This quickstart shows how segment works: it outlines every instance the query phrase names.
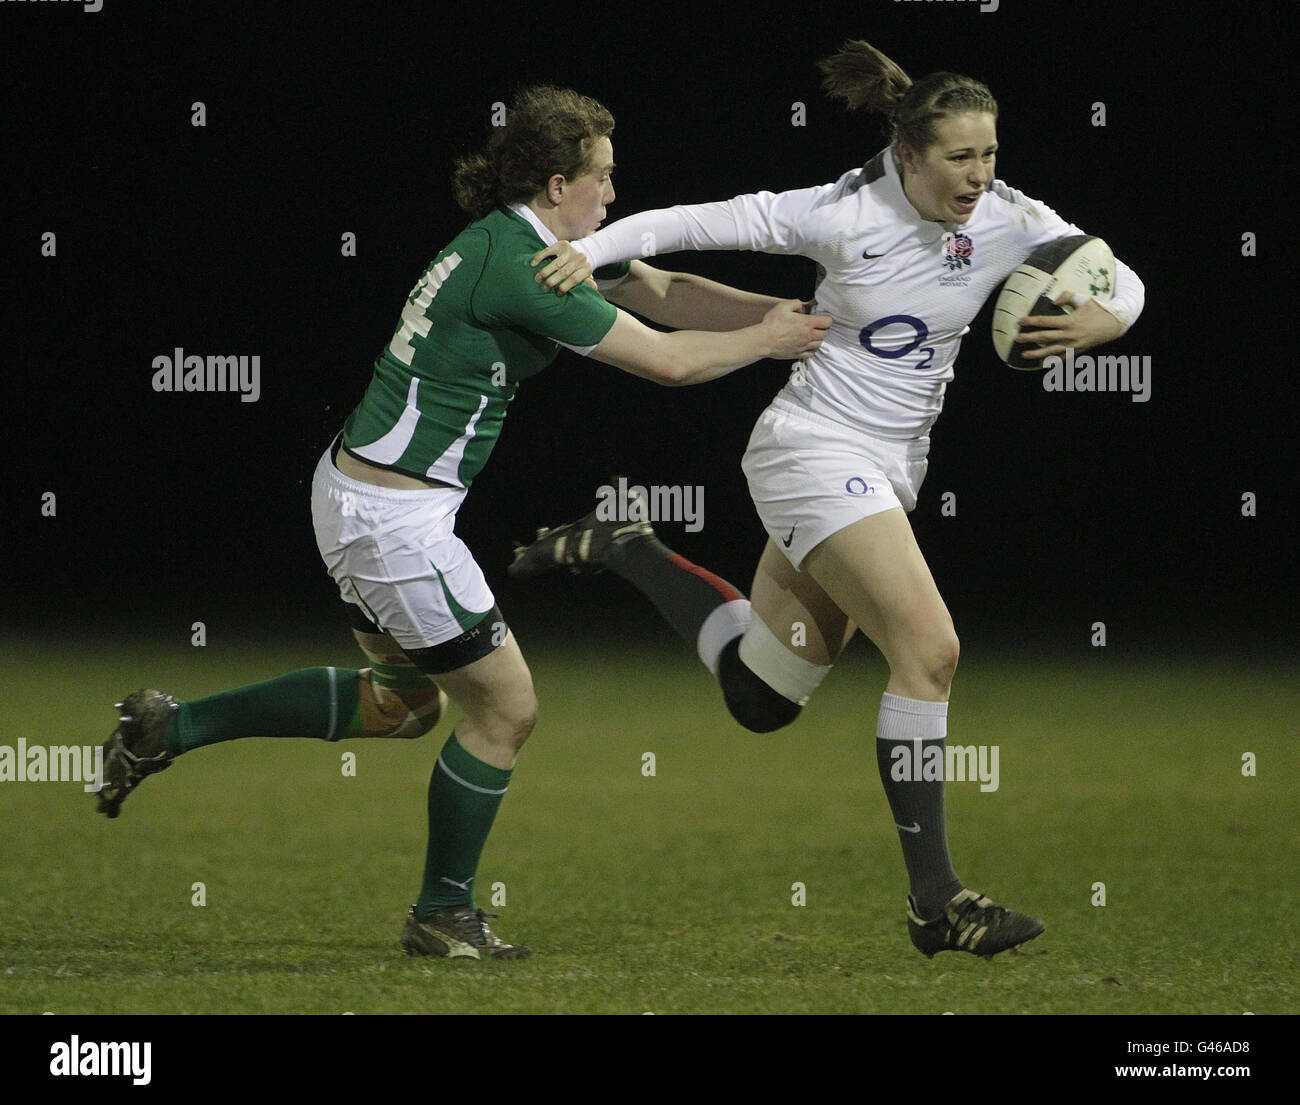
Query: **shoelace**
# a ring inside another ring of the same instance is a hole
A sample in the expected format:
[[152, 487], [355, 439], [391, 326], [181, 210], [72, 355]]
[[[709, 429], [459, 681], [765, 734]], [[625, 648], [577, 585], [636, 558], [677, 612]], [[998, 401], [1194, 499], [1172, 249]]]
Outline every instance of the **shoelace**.
[[994, 904], [979, 906], [973, 898], [964, 910], [959, 912], [955, 923], [951, 923], [950, 933], [957, 944], [961, 944], [980, 927], [990, 930], [997, 929], [1008, 912], [1007, 908]]
[[996, 916], [998, 912], [1005, 913], [1006, 909], [991, 903], [986, 906], [977, 905], [977, 900], [973, 899], [965, 904], [965, 908], [958, 912], [958, 923], [977, 917], [982, 918]]
[[487, 924], [487, 919], [497, 919], [497, 915], [478, 908], [474, 912], [462, 914], [456, 918], [454, 925], [457, 937], [465, 937], [470, 944], [481, 940], [485, 945], [498, 938], [491, 931]]

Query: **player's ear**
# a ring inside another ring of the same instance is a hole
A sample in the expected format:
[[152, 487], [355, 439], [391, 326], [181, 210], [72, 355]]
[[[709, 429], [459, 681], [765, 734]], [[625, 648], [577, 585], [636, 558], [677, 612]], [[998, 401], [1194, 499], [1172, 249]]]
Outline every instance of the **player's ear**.
[[557, 173], [551, 176], [548, 181], [546, 190], [548, 199], [552, 204], [557, 205], [561, 202], [564, 194], [564, 189], [567, 183], [566, 177], [562, 174]]

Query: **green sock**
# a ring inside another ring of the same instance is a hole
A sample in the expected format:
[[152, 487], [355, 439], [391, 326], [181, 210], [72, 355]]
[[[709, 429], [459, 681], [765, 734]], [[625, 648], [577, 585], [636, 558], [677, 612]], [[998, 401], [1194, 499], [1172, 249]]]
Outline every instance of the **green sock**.
[[301, 737], [334, 741], [360, 732], [360, 705], [357, 669], [321, 667], [305, 669], [194, 701], [181, 703], [165, 734], [165, 747], [175, 756], [202, 746], [244, 737]]
[[429, 836], [423, 885], [417, 904], [417, 915], [423, 920], [438, 910], [454, 906], [474, 906], [472, 883], [476, 873], [481, 852], [512, 774], [511, 770], [496, 768], [474, 757], [459, 744], [453, 731], [443, 748], [432, 772], [428, 793]]

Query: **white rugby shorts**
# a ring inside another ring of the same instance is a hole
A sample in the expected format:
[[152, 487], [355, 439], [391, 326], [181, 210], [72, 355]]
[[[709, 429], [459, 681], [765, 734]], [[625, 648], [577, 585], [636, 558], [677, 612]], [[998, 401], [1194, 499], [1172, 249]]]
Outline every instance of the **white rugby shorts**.
[[765, 529], [797, 570], [801, 570], [806, 555], [827, 537], [864, 518], [895, 508], [913, 511], [928, 465], [929, 437], [908, 441], [892, 441], [869, 436], [777, 398], [758, 418], [742, 462], [752, 498]]
[[358, 606], [403, 648], [428, 648], [455, 639], [479, 623], [495, 606], [495, 599], [469, 549], [453, 532], [457, 511], [466, 494], [465, 488], [444, 487], [415, 490], [383, 488], [349, 478], [335, 467], [332, 443], [319, 460], [313, 477], [311, 507], [318, 549], [344, 600]]

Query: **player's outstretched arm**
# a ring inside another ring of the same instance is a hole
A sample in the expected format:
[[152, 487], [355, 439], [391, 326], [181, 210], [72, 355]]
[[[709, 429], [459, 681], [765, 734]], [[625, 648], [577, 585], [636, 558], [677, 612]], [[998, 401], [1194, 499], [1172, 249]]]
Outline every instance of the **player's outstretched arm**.
[[[634, 259], [626, 277], [614, 288], [604, 293], [609, 301], [656, 323], [678, 329], [711, 331], [732, 330], [759, 323], [770, 309], [782, 301], [778, 298], [745, 291], [692, 274], [659, 269]], [[589, 279], [593, 270], [586, 256], [567, 241], [561, 240], [534, 255], [533, 266], [553, 261], [559, 266], [556, 293], [565, 295], [573, 287]]]
[[758, 324], [722, 333], [685, 330], [665, 333], [652, 329], [621, 309], [611, 330], [592, 351], [590, 356], [632, 374], [671, 387], [710, 381], [762, 358], [791, 359], [810, 355], [818, 349], [832, 321], [829, 316], [805, 314], [803, 303], [797, 300], [778, 301]]
[[640, 261], [632, 261], [628, 276], [605, 295], [609, 301], [656, 323], [677, 329], [715, 331], [734, 330], [759, 323], [773, 307], [782, 302], [779, 298], [745, 291], [692, 274], [661, 270]]
[[[815, 257], [829, 229], [838, 237], [838, 230], [813, 216], [819, 204], [860, 171], [856, 169], [836, 183], [778, 193], [763, 192], [737, 196], [730, 200], [645, 211], [619, 220], [571, 244], [597, 268], [620, 261], [630, 261], [682, 250], [748, 250], [776, 254]], [[537, 274], [538, 282], [548, 288], [563, 291], [577, 283], [576, 278], [561, 271], [562, 266], [551, 260]]]

